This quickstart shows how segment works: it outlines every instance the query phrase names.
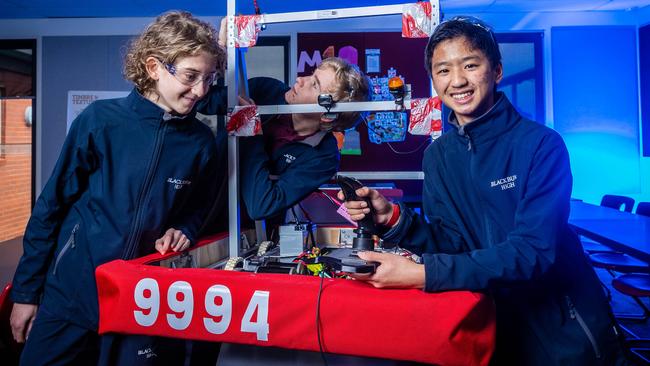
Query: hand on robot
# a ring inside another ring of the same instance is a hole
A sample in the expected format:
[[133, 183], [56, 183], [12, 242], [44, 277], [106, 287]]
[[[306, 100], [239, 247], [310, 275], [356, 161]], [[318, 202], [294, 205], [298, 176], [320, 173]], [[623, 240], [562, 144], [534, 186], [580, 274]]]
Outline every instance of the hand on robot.
[[155, 245], [155, 249], [161, 254], [166, 254], [170, 249], [176, 252], [182, 251], [188, 248], [191, 244], [189, 239], [185, 235], [182, 231], [171, 228], [166, 231], [166, 232], [162, 237], [156, 240]]

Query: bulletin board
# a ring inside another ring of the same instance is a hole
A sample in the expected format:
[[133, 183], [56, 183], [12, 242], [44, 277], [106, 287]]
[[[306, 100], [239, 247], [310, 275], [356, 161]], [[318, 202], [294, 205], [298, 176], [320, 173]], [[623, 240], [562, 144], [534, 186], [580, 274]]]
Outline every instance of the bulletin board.
[[[428, 39], [403, 39], [400, 32], [345, 32], [343, 33], [298, 33], [297, 38], [297, 76], [310, 75], [323, 59], [333, 56], [341, 57], [358, 66], [371, 79], [388, 75], [389, 70], [393, 69], [397, 76], [401, 76], [406, 84], [411, 84], [411, 98], [423, 98], [431, 96], [431, 90], [429, 78], [424, 67], [424, 49]], [[361, 155], [342, 155], [340, 171], [421, 171], [423, 153], [430, 140], [429, 136], [417, 136], [406, 133], [405, 141], [377, 144], [370, 141], [367, 127], [362, 123], [358, 129]], [[422, 180], [398, 181], [396, 185], [405, 192], [405, 199], [417, 200], [422, 190]]]

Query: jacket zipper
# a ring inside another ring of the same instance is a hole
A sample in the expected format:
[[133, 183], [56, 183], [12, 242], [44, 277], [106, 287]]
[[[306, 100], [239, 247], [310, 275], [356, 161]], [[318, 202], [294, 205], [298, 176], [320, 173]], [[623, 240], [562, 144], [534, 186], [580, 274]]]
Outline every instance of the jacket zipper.
[[71, 233], [66, 243], [59, 254], [57, 255], [54, 266], [53, 270], [53, 274], [56, 275], [56, 271], [59, 263], [62, 258], [67, 251], [71, 248], [75, 248], [75, 237], [76, 233], [79, 228], [80, 224], [77, 223], [73, 228]]
[[152, 153], [152, 157], [149, 164], [146, 176], [136, 202], [137, 203], [131, 231], [123, 252], [123, 259], [132, 259], [136, 252], [141, 235], [141, 219], [143, 208], [143, 201], [149, 195], [149, 191], [151, 187], [155, 171], [157, 170], [158, 162], [162, 148], [164, 137], [167, 127], [167, 123], [164, 123], [157, 131], [154, 143], [154, 148]]
[[[489, 211], [485, 209], [485, 203], [480, 191], [475, 187], [479, 187], [477, 184], [473, 184], [474, 190], [481, 208], [482, 216], [483, 223], [485, 227], [485, 233], [488, 239], [488, 243], [491, 247], [494, 240], [493, 241], [491, 227], [489, 223], [489, 219], [486, 213]], [[467, 151], [470, 155], [469, 156], [469, 172], [471, 181], [474, 182], [476, 181], [472, 167], [472, 162], [474, 157], [474, 153], [472, 150], [472, 141], [470, 135], [466, 133], [465, 137], [467, 141]]]
[[578, 312], [574, 305], [569, 296], [565, 296], [571, 319], [577, 320], [580, 326], [588, 338], [596, 355], [596, 358], [601, 358], [601, 355], [598, 346], [594, 337], [584, 320]]

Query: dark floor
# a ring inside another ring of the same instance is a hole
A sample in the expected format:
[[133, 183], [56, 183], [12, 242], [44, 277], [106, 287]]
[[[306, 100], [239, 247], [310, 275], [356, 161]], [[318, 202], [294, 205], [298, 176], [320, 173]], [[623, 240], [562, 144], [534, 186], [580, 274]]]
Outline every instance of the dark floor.
[[[598, 268], [596, 271], [602, 283], [606, 285], [611, 294], [611, 302], [613, 311], [619, 322], [619, 324], [624, 332], [625, 338], [630, 340], [639, 339], [647, 339], [648, 341], [643, 343], [643, 347], [647, 349], [650, 345], [650, 319], [643, 320], [621, 319], [627, 315], [635, 316], [643, 314], [642, 308], [629, 297], [621, 294], [611, 287], [612, 276], [606, 271]], [[650, 350], [639, 350], [632, 354], [635, 362], [641, 366], [650, 366]], [[641, 299], [645, 305], [650, 308], [650, 298]]]
[[[13, 277], [16, 265], [22, 253], [22, 237], [0, 243], [0, 284], [4, 287]], [[637, 314], [641, 313], [641, 309], [631, 298], [622, 295], [615, 290], [611, 288], [611, 275], [603, 270], [596, 270], [603, 283], [607, 285], [612, 295], [612, 307], [615, 314]], [[620, 320], [621, 326], [630, 332], [626, 336], [630, 338], [636, 337], [650, 339], [650, 321]], [[8, 352], [6, 346], [0, 342], [0, 364], [10, 366], [16, 363], [12, 361], [11, 352]], [[645, 298], [644, 303], [650, 307], [650, 299]], [[6, 330], [7, 325], [0, 324], [0, 328], [4, 326]], [[650, 363], [640, 364], [650, 366]], [[647, 356], [650, 357], [650, 351]]]

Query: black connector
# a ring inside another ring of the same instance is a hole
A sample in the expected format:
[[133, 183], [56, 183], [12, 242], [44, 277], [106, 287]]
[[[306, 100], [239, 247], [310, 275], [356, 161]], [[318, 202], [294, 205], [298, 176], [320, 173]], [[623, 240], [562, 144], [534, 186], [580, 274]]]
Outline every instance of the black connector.
[[332, 121], [337, 119], [339, 115], [339, 113], [334, 112], [330, 112], [330, 110], [335, 104], [335, 102], [331, 94], [320, 94], [318, 97], [318, 104], [322, 107], [326, 109], [326, 111], [323, 115], [323, 117]]

